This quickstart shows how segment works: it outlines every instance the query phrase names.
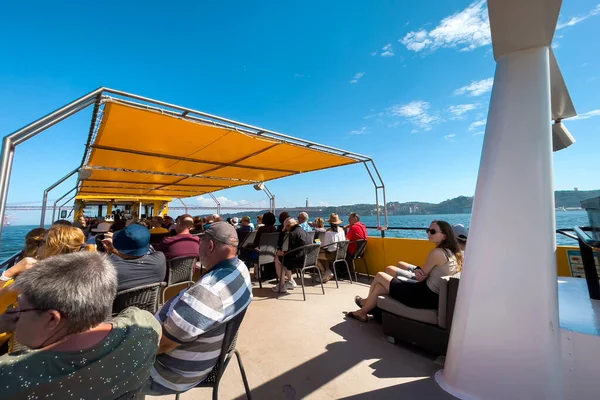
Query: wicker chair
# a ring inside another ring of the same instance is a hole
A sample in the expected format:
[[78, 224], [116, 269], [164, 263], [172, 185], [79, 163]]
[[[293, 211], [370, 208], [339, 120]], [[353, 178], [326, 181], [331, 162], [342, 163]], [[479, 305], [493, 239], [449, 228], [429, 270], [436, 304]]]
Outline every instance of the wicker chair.
[[[319, 275], [323, 294], [325, 294], [324, 287], [322, 281], [322, 276], [320, 271], [317, 265], [317, 261], [320, 248], [320, 244], [311, 244], [299, 247], [285, 253], [283, 257], [282, 263], [285, 268], [286, 262], [286, 257], [289, 261], [289, 256], [299, 252], [303, 252], [302, 259], [302, 267], [300, 267], [301, 282], [304, 301], [306, 300], [304, 280], [304, 274], [306, 270], [316, 269]], [[281, 270], [281, 274], [279, 278], [280, 285], [283, 280], [283, 267]]]
[[336, 284], [336, 288], [339, 288], [337, 274], [335, 266], [336, 266], [336, 263], [343, 262], [346, 266], [350, 282], [352, 284], [352, 280], [350, 270], [348, 263], [346, 259], [347, 250], [349, 245], [349, 241], [345, 240], [344, 241], [334, 242], [321, 246], [322, 249], [326, 249], [330, 246], [335, 245], [337, 246], [337, 250], [335, 252], [335, 256], [334, 260], [330, 260], [331, 262]]
[[169, 288], [183, 284], [192, 285], [194, 284], [193, 277], [194, 271], [198, 257], [193, 256], [191, 257], [177, 257], [167, 261], [167, 279], [166, 286], [162, 293], [161, 304], [164, 304], [165, 300], [166, 292]]
[[[217, 362], [205, 380], [195, 387], [200, 388], [213, 387], [213, 400], [218, 400], [218, 395], [219, 383], [233, 355], [236, 356], [242, 377], [247, 399], [250, 400], [252, 399], [249, 386], [239, 351], [235, 348], [238, 334], [239, 328], [245, 315], [246, 309], [240, 312], [228, 322], [226, 324], [221, 353]], [[179, 400], [179, 394], [176, 394], [176, 400]]]
[[160, 290], [161, 286], [165, 286], [165, 282], [159, 282], [151, 284], [144, 285], [124, 290], [118, 292], [113, 303], [113, 315], [115, 315], [127, 308], [133, 306], [137, 307], [143, 310], [149, 311], [150, 313], [155, 314], [158, 309], [158, 303]]
[[355, 274], [355, 281], [358, 282], [358, 277], [355, 266], [355, 260], [360, 259], [362, 260], [365, 266], [368, 280], [370, 277], [366, 260], [364, 256], [366, 249], [367, 244], [367, 240], [361, 239], [350, 242], [350, 244], [355, 243], [356, 247], [355, 252], [353, 256], [351, 256], [353, 267]]
[[262, 288], [262, 270], [263, 266], [267, 264], [274, 263], [275, 259], [277, 243], [279, 237], [279, 233], [265, 233], [260, 236], [258, 262], [255, 266], [256, 273], [260, 288]]

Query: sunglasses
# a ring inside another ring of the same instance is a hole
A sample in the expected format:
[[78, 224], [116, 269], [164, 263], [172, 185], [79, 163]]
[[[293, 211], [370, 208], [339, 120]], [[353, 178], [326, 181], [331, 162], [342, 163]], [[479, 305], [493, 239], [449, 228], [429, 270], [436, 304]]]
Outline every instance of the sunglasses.
[[435, 229], [431, 229], [427, 228], [428, 229], [425, 229], [428, 234], [433, 235], [438, 234], [436, 233], [440, 233], [442, 232]]

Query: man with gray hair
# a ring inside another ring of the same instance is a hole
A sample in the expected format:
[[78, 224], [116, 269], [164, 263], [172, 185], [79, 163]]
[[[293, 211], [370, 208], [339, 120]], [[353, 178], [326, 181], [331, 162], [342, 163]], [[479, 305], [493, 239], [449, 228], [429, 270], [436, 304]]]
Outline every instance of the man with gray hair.
[[113, 399], [138, 390], [141, 383], [148, 379], [161, 334], [160, 326], [151, 313], [131, 307], [109, 321], [117, 287], [117, 273], [107, 257], [99, 253], [77, 252], [70, 254], [51, 257], [37, 263], [17, 276], [14, 287], [20, 294], [17, 308], [8, 309], [0, 318], [0, 332], [15, 332], [15, 341], [29, 348], [0, 357], [0, 380], [2, 398], [37, 398], [42, 396], [58, 398], [88, 398], [93, 394], [94, 398]]
[[301, 212], [298, 216], [297, 220], [299, 225], [307, 232], [312, 232], [313, 228], [308, 224], [309, 217], [308, 213], [304, 212]]
[[252, 299], [252, 286], [248, 269], [244, 263], [236, 257], [238, 244], [238, 236], [233, 226], [226, 222], [214, 222], [200, 237], [199, 259], [208, 272], [199, 281], [164, 304], [157, 315], [162, 327], [163, 335], [161, 339], [157, 357], [149, 380], [143, 390], [143, 394], [152, 395], [174, 394], [187, 391], [205, 380], [212, 369], [217, 363], [222, 347], [226, 323], [248, 307]]

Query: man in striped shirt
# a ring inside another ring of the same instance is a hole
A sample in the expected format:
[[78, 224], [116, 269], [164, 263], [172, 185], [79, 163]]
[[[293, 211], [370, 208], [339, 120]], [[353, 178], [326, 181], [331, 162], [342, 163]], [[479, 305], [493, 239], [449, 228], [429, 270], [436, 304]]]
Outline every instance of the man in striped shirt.
[[153, 395], [173, 394], [187, 391], [203, 381], [218, 361], [223, 341], [226, 323], [249, 305], [252, 299], [252, 287], [249, 273], [245, 264], [236, 257], [238, 242], [237, 234], [233, 226], [225, 222], [214, 222], [200, 238], [199, 259], [208, 272], [195, 284], [164, 304], [156, 316], [162, 324], [162, 335], [157, 356], [149, 381], [143, 389], [144, 394]]

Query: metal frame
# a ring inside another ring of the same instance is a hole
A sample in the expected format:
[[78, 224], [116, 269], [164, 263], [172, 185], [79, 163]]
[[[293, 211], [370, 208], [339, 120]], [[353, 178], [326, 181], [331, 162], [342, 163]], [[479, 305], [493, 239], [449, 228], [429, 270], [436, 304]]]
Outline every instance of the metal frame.
[[80, 170], [77, 168], [72, 171], [66, 175], [44, 190], [42, 205], [42, 210], [41, 214], [40, 227], [44, 227], [45, 223], [46, 210], [48, 195], [49, 192], [72, 176]]
[[[54, 223], [57, 207], [58, 202], [65, 198], [68, 195], [74, 191], [79, 187], [77, 185], [70, 190], [64, 194], [55, 201], [53, 206], [53, 210], [51, 224]], [[74, 197], [77, 195], [75, 194], [73, 197]], [[70, 198], [67, 202], [71, 200]], [[63, 203], [63, 207], [66, 203], [66, 201], [64, 205]], [[40, 226], [43, 227], [43, 226], [44, 225]]]
[[270, 205], [270, 210], [273, 214], [277, 213], [275, 212], [276, 210], [275, 195], [269, 190], [267, 186], [263, 183], [263, 190], [267, 195], [269, 199]]
[[185, 209], [185, 213], [188, 214], [188, 207], [183, 201], [181, 198], [177, 198], [178, 201], [183, 205]]
[[216, 204], [217, 209], [217, 213], [220, 217], [221, 211], [221, 205], [217, 198], [213, 195], [215, 194], [209, 192], [208, 194], [213, 200]]
[[[113, 89], [100, 87], [10, 134], [3, 138], [0, 172], [0, 221], [4, 219], [11, 173], [16, 146], [30, 139], [45, 130], [94, 104], [86, 148], [80, 168], [101, 169], [97, 167], [91, 167], [87, 165], [100, 124], [102, 117], [104, 104], [109, 101], [143, 109], [154, 110], [169, 115], [199, 123], [208, 124], [244, 133], [249, 135], [268, 138], [277, 142], [316, 150], [326, 153], [345, 157], [364, 164], [376, 189], [376, 201], [379, 229], [385, 230], [387, 226], [387, 211], [385, 195], [385, 187], [378, 171], [373, 161], [370, 157], [329, 146], [293, 137], [273, 131], [184, 107]], [[383, 194], [384, 208], [384, 227], [381, 226], [379, 200], [380, 190]], [[220, 202], [211, 194], [217, 205], [217, 211], [220, 215]], [[252, 181], [237, 179], [238, 182], [259, 183]], [[191, 177], [206, 177], [201, 175], [191, 175]], [[0, 238], [2, 231], [2, 224], [0, 224]], [[53, 190], [50, 186], [46, 191]], [[78, 188], [82, 182], [78, 181]], [[374, 171], [370, 170], [369, 163]], [[178, 174], [179, 177], [187, 174]]]
[[[64, 206], [75, 198], [77, 194], [75, 194], [72, 196], [61, 205], [58, 208], [58, 218], [61, 219], [60, 215], [61, 211], [61, 210]], [[71, 212], [73, 210], [72, 208]]]

